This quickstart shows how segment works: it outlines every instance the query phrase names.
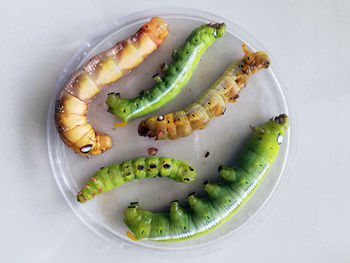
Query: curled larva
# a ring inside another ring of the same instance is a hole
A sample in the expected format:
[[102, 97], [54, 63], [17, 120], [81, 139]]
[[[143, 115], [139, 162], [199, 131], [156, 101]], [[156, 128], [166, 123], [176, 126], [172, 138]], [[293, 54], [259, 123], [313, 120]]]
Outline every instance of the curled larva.
[[160, 18], [154, 17], [132, 36], [119, 42], [111, 48], [93, 57], [80, 68], [72, 74], [63, 88], [57, 97], [55, 108], [55, 118], [57, 129], [63, 141], [78, 154], [83, 155], [97, 155], [112, 147], [112, 139], [107, 135], [98, 133], [89, 123], [86, 116], [89, 102], [106, 86], [119, 80], [120, 78], [138, 65], [160, 45], [161, 45], [168, 31], [168, 25]]

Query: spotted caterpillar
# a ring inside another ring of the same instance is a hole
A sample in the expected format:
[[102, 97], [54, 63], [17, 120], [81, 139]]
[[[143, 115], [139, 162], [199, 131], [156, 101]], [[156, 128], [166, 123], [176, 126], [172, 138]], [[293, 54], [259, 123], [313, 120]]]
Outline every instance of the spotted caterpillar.
[[157, 176], [168, 177], [178, 182], [182, 182], [186, 183], [191, 182], [195, 179], [196, 173], [194, 168], [183, 161], [178, 160], [167, 157], [147, 157], [143, 158], [138, 158], [120, 163], [101, 168], [88, 182], [77, 195], [77, 200], [82, 203], [84, 203], [92, 199], [97, 195], [103, 193], [134, 179], [153, 178]]
[[92, 126], [88, 123], [86, 114], [88, 109], [89, 102], [106, 86], [117, 81], [125, 74], [137, 66], [160, 45], [163, 43], [164, 39], [168, 32], [168, 25], [160, 18], [154, 17], [132, 36], [119, 42], [111, 48], [93, 57], [80, 68], [71, 75], [63, 89], [56, 98], [55, 117], [57, 129], [63, 141], [78, 154], [83, 155], [97, 155], [112, 147], [112, 139], [107, 135], [96, 132]]
[[154, 77], [156, 83], [151, 89], [143, 91], [138, 97], [131, 99], [121, 98], [119, 93], [110, 93], [105, 103], [109, 106], [108, 111], [123, 120], [123, 124], [125, 124], [132, 119], [142, 116], [156, 110], [164, 105], [174, 98], [186, 84], [189, 80], [201, 57], [208, 47], [212, 45], [216, 39], [223, 36], [225, 32], [225, 24], [210, 24], [208, 25], [203, 25], [194, 30], [183, 45], [183, 46], [173, 51], [173, 62], [169, 65], [164, 65], [162, 68], [165, 73], [162, 79], [157, 73]]
[[232, 167], [226, 167], [220, 166], [218, 170], [225, 181], [218, 183], [205, 183], [204, 189], [209, 194], [204, 197], [197, 197], [193, 193], [188, 196], [188, 207], [181, 207], [178, 201], [171, 201], [170, 213], [153, 213], [149, 211], [142, 210], [137, 202], [131, 203], [124, 213], [124, 221], [132, 233], [127, 232], [127, 235], [134, 240], [173, 241], [177, 241], [191, 238], [208, 232], [220, 225], [231, 217], [243, 206], [256, 190], [276, 158], [281, 144], [283, 140], [283, 136], [289, 125], [289, 119], [284, 113], [262, 125], [258, 127], [253, 127], [253, 134], [243, 150], [238, 157], [236, 164]]
[[140, 136], [156, 137], [157, 140], [168, 139], [176, 139], [180, 137], [188, 136], [196, 130], [206, 128], [211, 118], [220, 116], [224, 114], [226, 110], [226, 102], [234, 102], [238, 99], [240, 90], [244, 88], [247, 82], [251, 76], [262, 68], [268, 68], [270, 63], [269, 57], [263, 52], [252, 52], [247, 50], [244, 43], [243, 45], [244, 57], [235, 61], [232, 65], [227, 68], [224, 73], [207, 91], [203, 93], [197, 101], [183, 110], [168, 114], [150, 117], [140, 123], [138, 128], [138, 132]]

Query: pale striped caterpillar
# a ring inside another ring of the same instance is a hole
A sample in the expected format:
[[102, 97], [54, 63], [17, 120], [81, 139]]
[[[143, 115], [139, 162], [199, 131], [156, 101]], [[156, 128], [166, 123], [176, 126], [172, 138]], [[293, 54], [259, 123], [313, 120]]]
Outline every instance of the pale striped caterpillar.
[[188, 196], [188, 207], [181, 207], [178, 201], [172, 201], [169, 213], [153, 213], [149, 211], [142, 210], [137, 202], [131, 203], [124, 213], [124, 221], [132, 232], [127, 232], [127, 235], [134, 240], [173, 241], [185, 240], [209, 232], [230, 218], [245, 204], [255, 191], [262, 181], [276, 158], [285, 133], [289, 125], [289, 119], [284, 113], [262, 125], [258, 127], [253, 127], [253, 134], [243, 150], [238, 157], [235, 165], [232, 168], [220, 166], [218, 170], [225, 181], [217, 183], [205, 183], [204, 189], [209, 195], [202, 197], [197, 197], [193, 193]]
[[168, 32], [168, 25], [161, 18], [153, 17], [149, 22], [145, 24], [132, 36], [119, 42], [111, 48], [93, 57], [80, 68], [71, 75], [63, 89], [56, 98], [55, 116], [57, 129], [63, 141], [77, 153], [81, 155], [97, 155], [112, 147], [112, 140], [108, 135], [97, 133], [88, 122], [86, 115], [89, 102], [106, 86], [117, 81], [124, 75], [137, 66], [160, 45], [163, 43], [164, 39]]
[[142, 157], [120, 163], [107, 166], [102, 168], [98, 171], [95, 174], [81, 190], [77, 195], [77, 200], [82, 203], [92, 199], [97, 195], [103, 193], [134, 179], [153, 178], [157, 176], [167, 177], [178, 182], [182, 182], [187, 183], [195, 180], [196, 174], [195, 169], [185, 162], [167, 157]]
[[265, 52], [252, 52], [247, 50], [244, 43], [243, 45], [244, 57], [235, 61], [232, 65], [228, 67], [220, 78], [214, 82], [210, 89], [203, 93], [197, 101], [183, 110], [168, 114], [150, 117], [140, 123], [138, 129], [139, 136], [144, 136], [155, 137], [160, 140], [165, 139], [176, 139], [180, 137], [188, 136], [196, 130], [206, 128], [211, 118], [222, 116], [225, 112], [227, 102], [234, 102], [238, 99], [240, 90], [244, 88], [247, 82], [251, 76], [262, 68], [268, 68], [270, 62], [269, 58]]
[[203, 25], [194, 30], [183, 45], [178, 49], [174, 50], [173, 55], [173, 62], [169, 65], [164, 65], [162, 68], [165, 73], [162, 79], [157, 73], [154, 77], [156, 84], [149, 90], [142, 91], [138, 97], [131, 99], [121, 98], [119, 93], [110, 94], [107, 99], [106, 103], [109, 107], [108, 111], [123, 120], [124, 124], [132, 119], [145, 115], [161, 107], [173, 99], [177, 95], [190, 79], [193, 71], [199, 63], [201, 57], [207, 49], [209, 47], [213, 44], [216, 39], [222, 37], [225, 33], [225, 24], [209, 24], [207, 25]]

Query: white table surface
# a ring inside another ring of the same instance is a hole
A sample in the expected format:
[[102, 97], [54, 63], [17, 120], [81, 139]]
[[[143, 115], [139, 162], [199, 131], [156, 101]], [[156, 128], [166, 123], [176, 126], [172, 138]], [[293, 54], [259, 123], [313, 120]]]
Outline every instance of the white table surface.
[[[349, 238], [350, 234], [350, 173], [346, 165], [350, 147], [349, 133], [350, 93], [349, 83], [350, 1], [344, 1], [243, 1], [182, 1], [128, 1], [103, 0], [17, 1], [0, 1], [0, 74], [2, 95], [0, 105], [1, 149], [0, 158], [2, 167], [1, 176], [0, 262], [206, 262], [350, 262]], [[53, 86], [66, 63], [84, 41], [119, 17], [145, 9], [172, 6], [198, 8], [220, 15], [239, 25], [266, 46], [280, 66], [280, 72], [289, 92], [297, 123], [297, 145], [295, 157], [292, 161], [289, 178], [273, 207], [265, 217], [260, 217], [255, 227], [239, 240], [215, 252], [203, 253], [187, 259], [185, 255], [145, 253], [107, 243], [89, 230], [75, 215], [64, 201], [51, 173], [46, 146], [46, 117]]]

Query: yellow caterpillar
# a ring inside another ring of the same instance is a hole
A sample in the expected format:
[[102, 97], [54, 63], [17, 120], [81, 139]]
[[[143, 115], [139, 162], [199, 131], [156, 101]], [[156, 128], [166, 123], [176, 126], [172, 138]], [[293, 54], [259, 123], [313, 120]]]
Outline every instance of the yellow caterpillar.
[[238, 99], [240, 90], [244, 88], [247, 82], [251, 76], [262, 68], [268, 68], [270, 63], [269, 58], [265, 52], [252, 52], [246, 49], [245, 43], [243, 45], [244, 57], [235, 61], [232, 65], [227, 68], [224, 73], [207, 91], [203, 93], [197, 101], [184, 109], [176, 112], [163, 115], [155, 116], [150, 117], [140, 123], [138, 128], [138, 132], [140, 136], [156, 137], [157, 140], [168, 139], [176, 139], [180, 137], [188, 136], [196, 130], [206, 128], [211, 118], [222, 116], [225, 112], [227, 102], [234, 102]]
[[168, 32], [168, 25], [161, 18], [153, 17], [150, 21], [145, 24], [133, 35], [126, 39], [120, 41], [111, 48], [93, 57], [80, 68], [71, 75], [66, 84], [56, 99], [55, 116], [57, 129], [63, 141], [77, 153], [81, 155], [97, 155], [112, 147], [112, 139], [107, 135], [96, 132], [92, 126], [88, 123], [86, 114], [89, 102], [106, 86], [117, 81], [124, 75], [137, 66], [163, 43], [164, 39]]

